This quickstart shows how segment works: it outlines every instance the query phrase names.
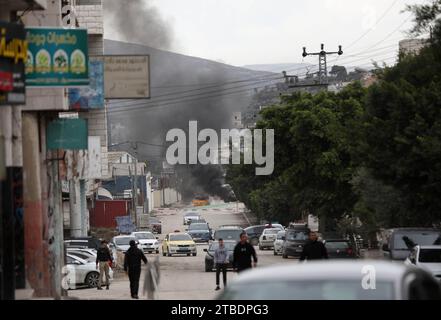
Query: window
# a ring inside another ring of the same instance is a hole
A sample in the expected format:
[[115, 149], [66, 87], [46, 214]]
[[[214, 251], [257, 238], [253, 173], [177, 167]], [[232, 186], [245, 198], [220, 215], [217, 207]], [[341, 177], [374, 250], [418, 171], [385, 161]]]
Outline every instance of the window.
[[406, 233], [402, 232], [397, 232], [394, 236], [394, 249], [400, 250], [401, 249], [408, 249], [408, 244], [410, 245], [412, 243], [416, 245], [433, 245], [440, 241], [441, 233], [439, 232], [431, 232], [411, 231]]
[[155, 237], [152, 233], [148, 232], [144, 232], [146, 233], [136, 233], [135, 235], [136, 239], [140, 240], [143, 239], [155, 239]]
[[189, 241], [193, 239], [189, 236], [190, 235], [185, 234], [179, 234], [175, 235], [170, 235], [170, 241]]
[[441, 263], [441, 249], [421, 249], [420, 251], [419, 258], [419, 262], [426, 263]]
[[326, 248], [331, 249], [335, 249], [344, 250], [349, 248], [349, 246], [348, 242], [344, 241], [329, 241], [331, 242], [326, 242]]
[[291, 241], [304, 241], [308, 239], [308, 233], [305, 231], [291, 231], [286, 233], [286, 240]]

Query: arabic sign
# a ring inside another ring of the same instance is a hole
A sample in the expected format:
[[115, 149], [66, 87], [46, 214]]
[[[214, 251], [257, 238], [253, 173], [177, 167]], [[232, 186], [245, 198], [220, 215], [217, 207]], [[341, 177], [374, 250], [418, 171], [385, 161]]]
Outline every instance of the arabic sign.
[[0, 20], [0, 105], [8, 105], [25, 104], [25, 83], [24, 66], [26, 61], [27, 51], [27, 47], [26, 36], [24, 27], [18, 24], [2, 22]]
[[83, 88], [75, 88], [69, 89], [69, 105], [70, 109], [76, 110], [87, 109], [103, 109], [105, 104], [104, 99], [104, 62], [95, 60], [94, 61], [92, 57], [89, 62], [89, 70], [90, 86]]
[[102, 57], [104, 64], [104, 72], [105, 98], [110, 99], [145, 99], [150, 98], [150, 57], [147, 55], [132, 55], [130, 56], [106, 56]]
[[26, 86], [39, 87], [80, 87], [89, 85], [88, 54], [88, 38], [86, 29], [41, 28], [26, 28], [28, 45], [28, 51], [25, 71], [26, 73]]
[[88, 150], [88, 132], [87, 121], [82, 119], [58, 119], [53, 121], [48, 125], [47, 130], [47, 146], [48, 150], [56, 150], [60, 149], [71, 150]]

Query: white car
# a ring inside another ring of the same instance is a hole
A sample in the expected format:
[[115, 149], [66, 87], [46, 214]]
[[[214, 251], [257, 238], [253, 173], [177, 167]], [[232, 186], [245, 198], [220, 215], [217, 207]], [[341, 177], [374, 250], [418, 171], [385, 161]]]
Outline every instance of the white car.
[[67, 253], [78, 257], [89, 262], [96, 262], [97, 252], [95, 249], [91, 249], [73, 248], [67, 248]]
[[417, 245], [411, 252], [406, 260], [405, 259], [405, 264], [417, 267], [425, 270], [429, 272], [437, 279], [441, 281], [441, 245], [423, 246]]
[[188, 211], [184, 213], [183, 222], [184, 225], [188, 225], [193, 221], [201, 220], [201, 215], [196, 211]]
[[282, 254], [283, 247], [283, 243], [285, 240], [286, 232], [284, 231], [279, 231], [276, 236], [276, 238], [274, 241], [274, 255]]
[[346, 260], [342, 261], [332, 260], [322, 260], [303, 263], [288, 263], [281, 265], [262, 267], [245, 271], [237, 276], [216, 299], [223, 300], [370, 300], [441, 300], [441, 288], [440, 283], [424, 270], [407, 266], [402, 263], [374, 260]]
[[112, 242], [112, 244], [117, 251], [121, 251], [125, 253], [130, 247], [130, 241], [132, 240], [136, 240], [134, 241], [138, 242], [136, 238], [134, 236], [128, 235], [120, 235], [122, 236], [117, 236], [113, 237]]
[[274, 242], [276, 239], [278, 232], [281, 231], [279, 228], [266, 228], [268, 229], [264, 229], [259, 239], [259, 249], [262, 250], [268, 248], [272, 249], [274, 246]]
[[[67, 253], [66, 260], [67, 258], [67, 264], [64, 271], [68, 274], [63, 279], [64, 284], [67, 288], [72, 289], [76, 289], [78, 285], [86, 285], [91, 288], [95, 288], [98, 286], [99, 276], [99, 270], [96, 269], [96, 261], [90, 262], [82, 259], [75, 255]], [[111, 281], [113, 278], [113, 272], [110, 267], [109, 273]], [[105, 280], [103, 275], [103, 277], [103, 283]]]
[[143, 252], [153, 253], [154, 252], [159, 253], [159, 243], [158, 238], [151, 232], [143, 231], [139, 231], [137, 232], [133, 232], [132, 231], [131, 236], [135, 237], [136, 239], [139, 243], [138, 247], [143, 250]]

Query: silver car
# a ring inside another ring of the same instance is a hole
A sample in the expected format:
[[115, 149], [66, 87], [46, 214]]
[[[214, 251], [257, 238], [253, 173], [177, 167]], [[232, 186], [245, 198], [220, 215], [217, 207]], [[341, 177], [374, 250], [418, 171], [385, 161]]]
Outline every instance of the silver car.
[[224, 291], [217, 299], [224, 300], [388, 300], [441, 299], [441, 288], [439, 283], [428, 273], [422, 270], [406, 266], [402, 263], [395, 263], [386, 261], [370, 260], [362, 260], [358, 261], [326, 261], [299, 263], [292, 263], [250, 270], [239, 275]]

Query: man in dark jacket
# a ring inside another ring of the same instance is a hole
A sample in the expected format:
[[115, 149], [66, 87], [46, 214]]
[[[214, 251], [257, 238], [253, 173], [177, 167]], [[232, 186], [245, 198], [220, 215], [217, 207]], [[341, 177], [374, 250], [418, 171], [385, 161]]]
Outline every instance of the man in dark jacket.
[[328, 259], [328, 255], [327, 250], [325, 246], [322, 242], [318, 241], [318, 238], [316, 233], [311, 231], [309, 234], [309, 242], [304, 245], [302, 253], [300, 259], [300, 261], [309, 260], [315, 260]]
[[143, 252], [139, 249], [138, 249], [135, 241], [131, 239], [130, 243], [130, 247], [125, 254], [124, 263], [124, 269], [127, 274], [128, 272], [130, 283], [131, 297], [134, 299], [139, 299], [138, 295], [140, 275], [141, 273], [141, 259], [147, 265], [147, 260]]
[[247, 241], [249, 239], [245, 231], [240, 236], [240, 242], [235, 246], [233, 262], [234, 268], [238, 272], [244, 271], [244, 270], [252, 268], [251, 258], [253, 258], [253, 265], [255, 268], [258, 261], [254, 247]]
[[109, 273], [110, 265], [109, 265], [112, 261], [113, 260], [109, 249], [107, 245], [107, 241], [106, 240], [102, 240], [101, 242], [101, 246], [97, 249], [96, 266], [97, 270], [99, 270], [99, 280], [97, 289], [102, 291], [102, 279], [103, 275], [105, 275], [106, 281], [106, 289], [109, 290], [110, 278], [110, 277]]

